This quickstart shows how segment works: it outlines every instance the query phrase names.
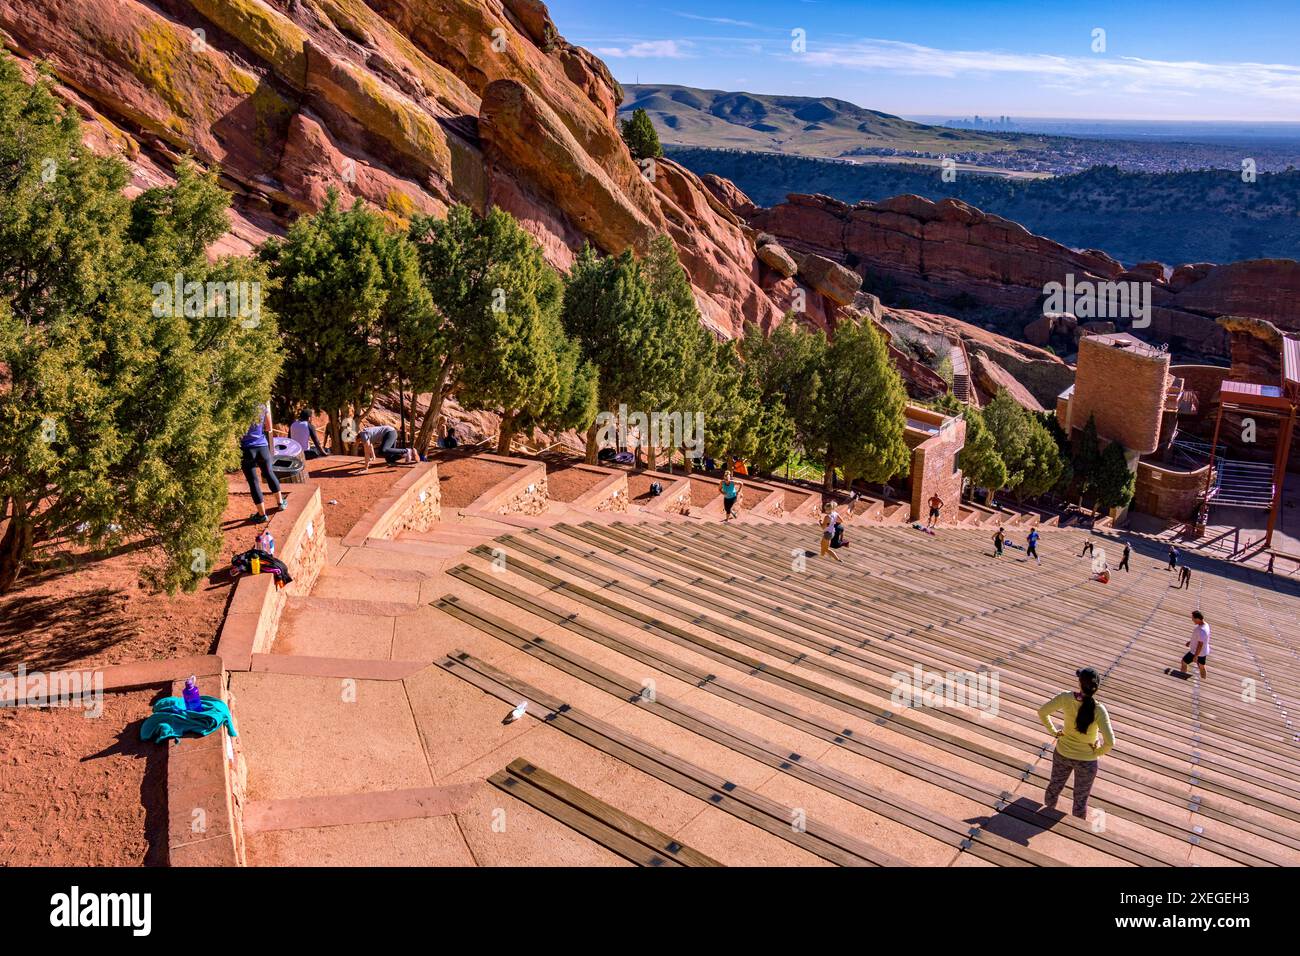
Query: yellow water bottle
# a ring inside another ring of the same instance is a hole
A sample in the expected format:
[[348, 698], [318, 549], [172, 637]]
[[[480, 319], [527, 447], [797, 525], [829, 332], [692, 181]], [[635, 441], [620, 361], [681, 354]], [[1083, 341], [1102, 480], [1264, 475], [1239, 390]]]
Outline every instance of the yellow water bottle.
[[261, 564], [260, 557], [255, 553], [250, 560], [250, 572], [252, 575], [256, 575], [260, 574]]

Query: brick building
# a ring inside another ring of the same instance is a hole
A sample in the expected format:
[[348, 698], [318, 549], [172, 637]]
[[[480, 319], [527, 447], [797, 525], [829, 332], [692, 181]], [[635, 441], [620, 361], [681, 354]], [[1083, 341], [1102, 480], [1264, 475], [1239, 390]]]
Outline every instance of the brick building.
[[[1185, 519], [1196, 504], [1196, 494], [1186, 492], [1203, 481], [1195, 476], [1197, 469], [1185, 469], [1164, 459], [1178, 435], [1180, 416], [1196, 410], [1196, 396], [1185, 388], [1185, 380], [1171, 371], [1169, 352], [1152, 346], [1125, 332], [1085, 336], [1080, 340], [1075, 384], [1058, 397], [1056, 414], [1063, 428], [1072, 436], [1083, 429], [1091, 416], [1103, 446], [1116, 441], [1123, 447], [1130, 469], [1136, 473], [1134, 501], [1130, 507], [1163, 517]], [[1149, 467], [1140, 467], [1145, 458]]]
[[935, 493], [945, 502], [939, 519], [944, 522], [956, 522], [959, 518], [963, 477], [959, 464], [959, 454], [965, 442], [966, 424], [963, 418], [950, 416], [918, 406], [908, 405], [905, 411], [906, 417], [905, 440], [912, 453], [910, 475], [910, 520], [917, 521], [928, 515], [928, 501]]

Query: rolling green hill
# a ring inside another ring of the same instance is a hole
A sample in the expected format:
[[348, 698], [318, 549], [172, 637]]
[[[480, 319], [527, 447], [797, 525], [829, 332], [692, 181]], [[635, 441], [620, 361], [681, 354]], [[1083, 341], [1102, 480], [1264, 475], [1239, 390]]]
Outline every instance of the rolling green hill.
[[728, 148], [816, 157], [839, 157], [876, 149], [938, 153], [1013, 150], [1019, 144], [1038, 144], [1044, 137], [1021, 134], [990, 134], [925, 125], [835, 99], [704, 90], [679, 85], [624, 85], [625, 97], [619, 112], [626, 115], [639, 108], [647, 111], [664, 145]]

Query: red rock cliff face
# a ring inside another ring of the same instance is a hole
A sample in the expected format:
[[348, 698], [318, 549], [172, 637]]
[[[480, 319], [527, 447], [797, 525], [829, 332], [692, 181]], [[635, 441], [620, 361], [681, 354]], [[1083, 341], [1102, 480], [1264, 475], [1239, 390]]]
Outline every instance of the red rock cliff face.
[[785, 204], [746, 213], [749, 224], [777, 237], [787, 247], [851, 263], [859, 271], [892, 280], [901, 289], [945, 300], [963, 293], [982, 305], [1024, 313], [1031, 320], [1046, 283], [1073, 280], [1151, 282], [1152, 299], [1151, 326], [1141, 334], [1154, 341], [1171, 341], [1182, 350], [1227, 358], [1228, 338], [1214, 320], [1226, 314], [1270, 321], [1287, 330], [1300, 330], [1300, 261], [1260, 260], [1221, 265], [1187, 264], [1168, 270], [1160, 263], [1143, 263], [1128, 270], [1105, 253], [1094, 250], [1076, 251], [1029, 232], [1019, 225], [949, 198], [936, 203], [913, 195], [851, 205], [824, 196], [791, 195]]
[[[698, 176], [666, 159], [643, 169], [631, 159], [619, 135], [615, 114], [622, 92], [601, 60], [564, 40], [541, 0], [0, 0], [0, 39], [30, 75], [37, 59], [50, 62], [61, 92], [87, 118], [86, 135], [94, 149], [120, 154], [133, 168], [133, 191], [164, 183], [182, 154], [222, 168], [224, 184], [235, 193], [232, 230], [215, 252], [246, 252], [299, 214], [319, 208], [329, 189], [370, 202], [400, 224], [416, 212], [440, 214], [453, 202], [507, 208], [536, 237], [553, 265], [566, 269], [585, 241], [609, 253], [643, 249], [660, 233], [675, 241], [706, 323], [722, 335], [738, 335], [748, 321], [769, 330], [791, 306], [802, 306], [805, 320], [828, 329], [843, 319], [866, 271], [941, 299], [962, 291], [998, 309], [1032, 309], [1044, 283], [1064, 277], [1124, 278], [1123, 266], [1099, 252], [1076, 252], [954, 200], [935, 203], [909, 196], [851, 206], [822, 197], [796, 196], [774, 209], [759, 209], [727, 180]], [[1299, 329], [1300, 268], [1294, 261], [1179, 266], [1166, 281], [1158, 263], [1130, 274], [1156, 280], [1152, 335], [1181, 335], [1202, 351], [1226, 350], [1226, 335], [1212, 318], [1228, 312]], [[939, 315], [909, 311], [906, 322], [934, 325], [988, 352], [1040, 398], [1064, 379], [1060, 360]], [[909, 379], [922, 393], [934, 383]]]
[[601, 60], [564, 40], [539, 0], [0, 0], [0, 41], [28, 67], [39, 58], [51, 63], [63, 94], [88, 119], [87, 138], [95, 149], [116, 152], [133, 165], [135, 190], [165, 182], [173, 164], [183, 153], [222, 168], [226, 186], [235, 192], [235, 222], [220, 251], [244, 251], [300, 213], [320, 207], [329, 188], [368, 201], [400, 222], [416, 211], [439, 213], [455, 202], [507, 208], [537, 237], [552, 264], [565, 269], [585, 240], [610, 253], [643, 248], [659, 233], [673, 236], [708, 324], [731, 336], [748, 320], [769, 328], [782, 314], [758, 282], [760, 267], [752, 234], [695, 176], [671, 164], [643, 170], [630, 158], [617, 129], [616, 110], [622, 93]]

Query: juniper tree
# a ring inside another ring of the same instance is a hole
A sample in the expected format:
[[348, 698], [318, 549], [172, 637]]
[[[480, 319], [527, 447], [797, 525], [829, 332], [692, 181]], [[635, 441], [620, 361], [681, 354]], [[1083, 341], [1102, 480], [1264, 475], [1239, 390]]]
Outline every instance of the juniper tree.
[[[679, 302], [664, 285], [655, 289], [640, 262], [628, 250], [616, 257], [601, 257], [587, 245], [579, 255], [566, 280], [563, 304], [563, 321], [566, 332], [580, 343], [585, 358], [599, 370], [598, 409], [616, 414], [621, 403], [634, 412], [664, 411], [659, 403], [676, 399], [681, 393], [682, 367], [694, 343], [699, 343], [690, 327], [680, 320], [674, 301]], [[587, 434], [587, 461], [596, 461], [598, 426], [593, 422]]]
[[1126, 506], [1131, 502], [1135, 489], [1135, 474], [1129, 467], [1124, 448], [1117, 442], [1111, 442], [1100, 454], [1098, 467], [1094, 475], [1093, 486], [1096, 492], [1096, 500], [1099, 510], [1108, 511], [1114, 508]]
[[960, 402], [951, 395], [946, 395], [935, 404], [938, 409], [950, 415], [960, 415], [966, 424], [965, 444], [960, 452], [959, 462], [964, 478], [970, 481], [972, 486], [988, 488], [996, 492], [1007, 484], [1008, 475], [1006, 466], [998, 452], [996, 444], [980, 409]]
[[417, 216], [412, 219], [409, 233], [417, 248], [422, 280], [433, 301], [437, 334], [433, 340], [437, 358], [429, 366], [431, 372], [428, 383], [430, 399], [416, 439], [416, 447], [426, 451], [447, 395], [481, 384], [484, 378], [474, 372], [476, 366], [497, 361], [493, 351], [509, 348], [501, 338], [503, 326], [522, 321], [532, 308], [539, 270], [546, 267], [534, 240], [509, 213], [495, 207], [481, 218], [465, 205], [454, 205], [444, 218]]
[[[28, 86], [8, 57], [0, 52], [0, 435], [0, 590], [11, 588], [47, 542], [70, 539], [98, 548], [135, 540], [157, 548], [160, 558], [146, 562], [151, 582], [169, 589], [194, 586], [207, 572], [220, 547], [219, 523], [227, 497], [226, 470], [235, 464], [236, 439], [267, 395], [279, 364], [276, 325], [269, 310], [240, 315], [221, 296], [230, 282], [259, 283], [265, 278], [257, 262], [229, 258], [209, 264], [204, 251], [211, 239], [227, 231], [227, 197], [209, 174], [182, 163], [175, 186], [148, 191], [131, 202], [122, 194], [129, 177], [125, 165], [84, 149], [75, 111], [58, 103], [46, 72]], [[154, 289], [174, 290], [177, 276], [186, 295], [179, 301]]]
[[286, 354], [279, 385], [281, 394], [290, 402], [325, 410], [330, 418], [329, 431], [335, 449], [351, 437], [379, 391], [395, 383], [398, 377], [419, 378], [425, 374], [419, 358], [429, 353], [428, 338], [432, 336], [432, 305], [420, 281], [417, 258], [404, 236], [389, 232], [385, 218], [358, 199], [351, 208], [341, 209], [336, 192], [331, 191], [322, 210], [295, 220], [284, 240], [269, 239], [260, 252], [275, 282], [269, 299], [279, 318]]
[[650, 158], [659, 158], [663, 156], [663, 150], [652, 122], [644, 109], [638, 108], [633, 111], [631, 118], [621, 121], [621, 130], [622, 136], [633, 158], [639, 160]]
[[746, 385], [753, 393], [758, 416], [755, 426], [756, 458], [771, 469], [788, 461], [798, 447], [804, 447], [809, 440], [820, 387], [820, 372], [827, 343], [824, 337], [799, 325], [791, 314], [766, 336], [754, 325], [747, 325], [739, 347], [744, 369]]
[[908, 469], [910, 455], [904, 439], [906, 394], [904, 386], [889, 357], [883, 337], [869, 321], [859, 325], [847, 321], [841, 324], [827, 347], [818, 374], [821, 386], [815, 407], [808, 451], [814, 452], [824, 461], [826, 490], [833, 486], [835, 468], [840, 468], [848, 481], [858, 478], [870, 482], [884, 482]]
[[1056, 442], [1041, 422], [1014, 400], [1006, 389], [999, 389], [997, 394], [984, 410], [984, 418], [1007, 472], [1006, 486], [1019, 496], [1035, 496], [1051, 489], [1056, 483], [1061, 473], [1062, 465]]
[[494, 298], [487, 310], [476, 318], [469, 332], [476, 351], [463, 365], [456, 382], [458, 400], [465, 409], [502, 410], [497, 452], [507, 455], [513, 436], [522, 428], [586, 428], [595, 417], [596, 381], [594, 370], [564, 331], [560, 316], [564, 288], [558, 274], [545, 262], [539, 247], [512, 219], [506, 227], [510, 252], [490, 267], [483, 278], [494, 290]]

